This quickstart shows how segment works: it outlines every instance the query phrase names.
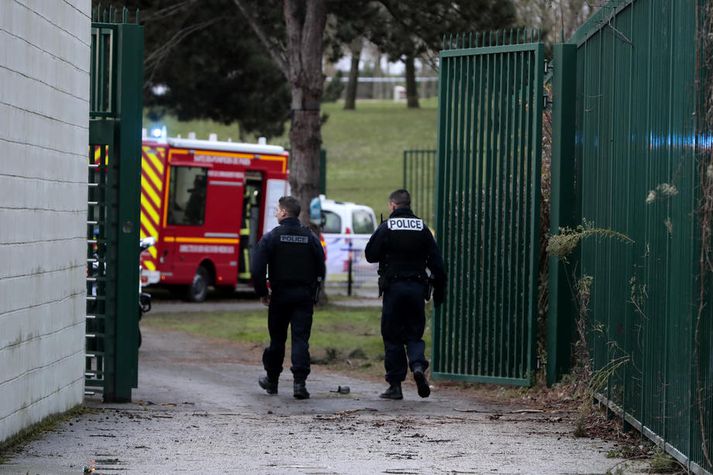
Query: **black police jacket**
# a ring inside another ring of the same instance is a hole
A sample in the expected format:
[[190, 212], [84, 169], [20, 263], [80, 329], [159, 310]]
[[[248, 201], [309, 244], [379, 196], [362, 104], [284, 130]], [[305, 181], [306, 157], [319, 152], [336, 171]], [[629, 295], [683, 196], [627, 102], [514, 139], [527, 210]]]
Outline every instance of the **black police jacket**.
[[262, 297], [268, 295], [267, 282], [267, 276], [269, 271], [269, 278], [273, 291], [281, 286], [294, 285], [316, 285], [318, 279], [324, 279], [325, 273], [324, 252], [320, 242], [312, 232], [306, 227], [301, 225], [297, 218], [284, 218], [278, 226], [263, 236], [252, 255], [251, 272], [254, 286], [257, 296]]
[[426, 267], [430, 270], [434, 288], [434, 299], [438, 304], [443, 300], [445, 281], [445, 271], [442, 257], [432, 234], [422, 219], [414, 215], [409, 208], [397, 208], [377, 229], [371, 237], [365, 249], [365, 255], [368, 262], [379, 262], [379, 274], [385, 281], [404, 279], [426, 280]]

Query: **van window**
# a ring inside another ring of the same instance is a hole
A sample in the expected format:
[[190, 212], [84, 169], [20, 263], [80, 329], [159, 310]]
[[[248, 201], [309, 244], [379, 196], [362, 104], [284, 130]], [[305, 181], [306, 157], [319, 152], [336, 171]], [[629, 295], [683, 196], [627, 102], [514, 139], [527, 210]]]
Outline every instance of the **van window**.
[[203, 225], [205, 218], [206, 199], [207, 169], [202, 167], [174, 166], [171, 169], [171, 175], [169, 193], [169, 206], [167, 222], [172, 225]]
[[375, 226], [372, 214], [365, 210], [355, 210], [352, 212], [352, 216], [353, 232], [356, 234], [370, 234], [374, 232]]
[[341, 219], [338, 214], [328, 211], [322, 211], [323, 217], [323, 223], [322, 232], [327, 233], [338, 234], [342, 232]]

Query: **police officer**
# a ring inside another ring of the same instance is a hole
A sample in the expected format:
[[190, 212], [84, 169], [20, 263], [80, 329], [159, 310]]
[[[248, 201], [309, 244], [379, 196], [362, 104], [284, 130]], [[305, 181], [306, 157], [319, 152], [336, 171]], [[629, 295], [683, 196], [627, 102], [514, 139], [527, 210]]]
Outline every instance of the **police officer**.
[[[423, 339], [425, 324], [424, 306], [433, 285], [434, 305], [440, 305], [444, 299], [445, 275], [443, 261], [432, 234], [424, 222], [412, 213], [410, 206], [410, 193], [400, 188], [389, 195], [390, 218], [381, 223], [370, 239], [365, 249], [366, 261], [379, 263], [379, 285], [383, 298], [381, 329], [385, 350], [385, 378], [390, 387], [379, 397], [397, 400], [403, 399], [401, 382], [405, 380], [409, 366], [413, 373], [419, 396], [423, 398], [430, 396], [430, 389], [425, 374], [428, 364], [424, 354], [425, 346]], [[431, 273], [430, 279], [426, 272], [427, 267]]]
[[[279, 199], [276, 215], [279, 225], [261, 238], [255, 250], [251, 269], [255, 291], [263, 303], [268, 306], [268, 327], [271, 345], [263, 352], [263, 364], [267, 374], [259, 379], [259, 385], [269, 394], [277, 394], [279, 377], [283, 367], [288, 326], [290, 326], [292, 339], [291, 369], [294, 380], [293, 394], [296, 399], [307, 399], [310, 395], [306, 388], [306, 379], [310, 371], [309, 339], [311, 331], [314, 302], [319, 283], [325, 277], [324, 251], [319, 241], [309, 229], [301, 225], [298, 219], [301, 209], [299, 201], [290, 195]], [[269, 272], [270, 292], [266, 281]]]

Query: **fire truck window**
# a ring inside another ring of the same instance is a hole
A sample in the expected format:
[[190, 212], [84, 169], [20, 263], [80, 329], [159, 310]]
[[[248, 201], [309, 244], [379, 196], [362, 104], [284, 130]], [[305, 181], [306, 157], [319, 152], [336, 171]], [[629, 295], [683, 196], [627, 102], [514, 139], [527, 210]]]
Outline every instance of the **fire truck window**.
[[169, 195], [169, 201], [168, 224], [175, 225], [203, 225], [205, 218], [207, 174], [207, 168], [176, 166], [171, 168], [171, 179]]
[[322, 233], [332, 233], [337, 234], [341, 233], [341, 218], [335, 213], [328, 211], [322, 211], [324, 224], [322, 228]]
[[369, 234], [373, 233], [375, 228], [375, 224], [372, 215], [368, 212], [364, 210], [356, 210], [352, 212], [353, 232], [356, 234]]

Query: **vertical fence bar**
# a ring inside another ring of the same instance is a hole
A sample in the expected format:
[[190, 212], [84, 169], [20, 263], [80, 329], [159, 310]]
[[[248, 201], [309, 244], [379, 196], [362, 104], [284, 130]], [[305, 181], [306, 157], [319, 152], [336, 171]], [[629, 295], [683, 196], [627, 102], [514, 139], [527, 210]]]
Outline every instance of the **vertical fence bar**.
[[[104, 94], [105, 90], [105, 84], [110, 80], [110, 76], [107, 72], [107, 67], [111, 70], [115, 68], [111, 61], [107, 61], [107, 57], [111, 49], [111, 40], [107, 38], [102, 29], [97, 29], [97, 32], [99, 40], [100, 53], [98, 56], [98, 63], [97, 70], [98, 72], [96, 110], [104, 112], [110, 112], [108, 107], [106, 107]], [[112, 88], [109, 83], [109, 88]]]
[[[501, 345], [500, 338], [502, 327], [502, 320], [500, 294], [500, 284], [502, 271], [501, 264], [501, 251], [500, 240], [502, 229], [500, 216], [503, 197], [502, 180], [502, 116], [503, 112], [502, 95], [504, 71], [504, 54], [495, 54], [496, 74], [494, 87], [493, 110], [493, 178], [494, 198], [491, 210], [493, 217], [493, 230], [492, 241], [493, 253], [490, 296], [491, 294], [492, 354], [491, 373], [493, 377], [501, 377], [500, 370]], [[496, 45], [501, 45], [501, 33], [496, 31], [495, 38]]]
[[[483, 276], [487, 273], [489, 255], [490, 251], [488, 247], [488, 219], [489, 211], [488, 207], [489, 185], [488, 177], [491, 172], [488, 164], [489, 142], [489, 121], [490, 107], [492, 103], [492, 93], [490, 88], [491, 60], [491, 55], [482, 55], [481, 60], [483, 70], [481, 88], [483, 98], [480, 113], [480, 133], [481, 147], [479, 159], [479, 167], [481, 175], [479, 186], [479, 219], [481, 254], [481, 260], [478, 271], [479, 271], [477, 292], [478, 298], [478, 318], [480, 326], [478, 359], [479, 363], [479, 373], [487, 376], [488, 372], [484, 348], [487, 344], [488, 332], [486, 289], [486, 280]], [[483, 38], [484, 45], [488, 45], [489, 36], [484, 33]]]
[[[477, 162], [475, 153], [473, 149], [473, 140], [475, 125], [475, 113], [478, 103], [478, 97], [476, 93], [475, 82], [477, 70], [477, 56], [469, 56], [468, 61], [470, 66], [467, 81], [468, 106], [467, 110], [465, 151], [466, 161], [464, 200], [464, 208], [467, 214], [465, 232], [466, 236], [465, 242], [464, 265], [466, 270], [462, 287], [466, 300], [464, 307], [465, 329], [462, 338], [465, 349], [463, 357], [463, 373], [468, 374], [473, 372], [472, 361], [473, 349], [472, 338], [475, 328], [475, 314], [473, 306], [474, 294], [470, 292], [471, 282], [478, 273], [472, 265], [473, 255], [476, 251], [476, 244], [473, 238], [474, 232], [474, 215], [473, 198], [475, 185], [473, 181], [473, 173]], [[472, 47], [472, 35], [468, 40]]]
[[[520, 213], [519, 217], [520, 245], [518, 250], [521, 260], [520, 274], [518, 275], [519, 293], [521, 304], [521, 312], [526, 315], [529, 311], [528, 286], [529, 258], [527, 254], [529, 233], [528, 212], [531, 204], [529, 199], [530, 181], [529, 167], [531, 147], [532, 114], [523, 114], [522, 134], [523, 134], [520, 169], [521, 179]], [[523, 71], [523, 101], [528, 109], [532, 109], [532, 54], [529, 50], [524, 56]], [[529, 318], [519, 320], [518, 329], [521, 365], [519, 371], [523, 372], [527, 370], [528, 364], [527, 356], [528, 352], [527, 342]], [[525, 34], [526, 41], [531, 42], [531, 32], [526, 29]]]
[[[466, 209], [463, 201], [465, 185], [465, 168], [467, 157], [465, 147], [465, 137], [468, 131], [466, 127], [466, 110], [468, 106], [468, 90], [469, 56], [464, 55], [459, 58], [461, 66], [459, 78], [460, 86], [460, 97], [457, 145], [458, 151], [458, 165], [456, 173], [458, 179], [457, 183], [455, 208], [456, 216], [457, 241], [456, 253], [459, 257], [457, 275], [464, 276], [466, 269], [462, 258], [464, 250], [464, 232]], [[456, 363], [455, 370], [458, 374], [463, 372], [463, 355], [465, 351], [464, 338], [458, 338], [457, 354], [453, 356]], [[466, 315], [460, 312], [457, 318], [457, 331], [459, 335], [464, 335]], [[466, 296], [464, 292], [464, 286], [460, 285], [457, 288], [457, 303], [459, 308], [463, 309]]]
[[[513, 217], [515, 246], [513, 250], [518, 270], [514, 279], [514, 297], [516, 314], [523, 315], [528, 311], [523, 304], [524, 287], [523, 282], [523, 269], [525, 265], [524, 243], [525, 237], [523, 230], [524, 198], [527, 181], [524, 172], [524, 166], [526, 150], [527, 122], [527, 65], [530, 51], [523, 51], [519, 53], [519, 61], [518, 72], [519, 76], [518, 91], [518, 99], [520, 104], [517, 124], [518, 134], [514, 157], [516, 161], [515, 170], [516, 195], [515, 200], [515, 212]], [[523, 361], [524, 350], [522, 342], [524, 337], [522, 319], [518, 319], [514, 326], [515, 356], [516, 374], [521, 374], [525, 369]], [[521, 32], [524, 41], [526, 32], [523, 28]]]
[[541, 190], [541, 158], [542, 142], [541, 138], [543, 103], [543, 89], [544, 47], [541, 42], [535, 46], [533, 70], [533, 109], [534, 115], [532, 135], [533, 147], [531, 153], [531, 169], [532, 183], [530, 213], [530, 224], [531, 228], [529, 253], [530, 263], [529, 328], [528, 346], [529, 350], [528, 371], [527, 378], [533, 381], [536, 355], [536, 340], [537, 304], [539, 269], [537, 264], [539, 253], [539, 242]]
[[[557, 235], [561, 227], [569, 227], [573, 229], [581, 223], [580, 196], [580, 183], [576, 178], [575, 149], [576, 53], [576, 45], [559, 44], [554, 46], [554, 58], [552, 136], [550, 235]], [[549, 305], [547, 325], [547, 384], [551, 385], [557, 382], [561, 376], [570, 369], [570, 347], [574, 329], [572, 323], [577, 311], [567, 276], [568, 268], [556, 257], [549, 257]], [[569, 257], [570, 266], [577, 266], [576, 257]]]
[[132, 24], [121, 24], [118, 28], [118, 38], [117, 59], [120, 66], [117, 75], [118, 84], [121, 95], [119, 109], [122, 115], [121, 126], [117, 139], [121, 153], [118, 169], [118, 190], [117, 211], [118, 229], [116, 252], [124, 259], [117, 259], [117, 316], [116, 329], [117, 339], [123, 343], [116, 346], [117, 384], [113, 393], [106, 392], [104, 396], [118, 402], [131, 400], [131, 388], [138, 386], [138, 307], [136, 301], [139, 276], [136, 260], [127, 257], [137, 255], [139, 236], [141, 157], [141, 143], [142, 91], [134, 85], [143, 84], [143, 27]]
[[[437, 147], [436, 158], [437, 162], [435, 190], [436, 200], [436, 236], [440, 249], [445, 253], [444, 245], [445, 240], [443, 235], [445, 227], [444, 209], [445, 205], [445, 193], [444, 180], [446, 161], [445, 155], [446, 151], [446, 140], [447, 126], [446, 122], [448, 107], [448, 85], [450, 80], [449, 75], [449, 59], [441, 52], [439, 56], [439, 62], [441, 66], [439, 77], [439, 105], [437, 129]], [[434, 310], [432, 323], [433, 345], [433, 372], [445, 372], [444, 360], [445, 360], [443, 340], [445, 320], [447, 313], [447, 308], [449, 304], [446, 302]]]
[[403, 174], [403, 178], [402, 182], [405, 189], [409, 189], [410, 185], [409, 180], [409, 175], [407, 169], [409, 158], [409, 151], [405, 150], [404, 149], [403, 156], [403, 171], [402, 169]]
[[[504, 95], [503, 99], [504, 121], [504, 135], [500, 142], [504, 148], [503, 155], [503, 200], [501, 206], [500, 218], [502, 225], [502, 231], [500, 235], [501, 247], [501, 260], [502, 274], [500, 299], [502, 324], [500, 341], [501, 345], [501, 375], [508, 376], [512, 374], [510, 366], [510, 357], [511, 345], [509, 345], [510, 323], [512, 316], [509, 304], [509, 285], [512, 275], [512, 269], [510, 259], [511, 255], [507, 235], [509, 231], [508, 220], [510, 198], [512, 194], [511, 163], [510, 137], [512, 133], [511, 122], [513, 105], [511, 90], [513, 86], [512, 75], [512, 65], [513, 53], [504, 54], [505, 68]], [[510, 44], [507, 38], [503, 42]]]
[[[483, 195], [482, 212], [483, 263], [479, 277], [479, 287], [478, 291], [480, 300], [479, 318], [481, 322], [481, 335], [482, 339], [479, 346], [478, 355], [482, 370], [481, 374], [487, 377], [493, 375], [490, 366], [491, 360], [489, 356], [492, 326], [490, 320], [489, 272], [492, 258], [491, 243], [491, 219], [492, 193], [491, 189], [492, 177], [492, 121], [494, 69], [494, 56], [490, 54], [483, 54], [484, 68], [484, 80], [483, 91], [485, 97], [483, 115], [480, 126], [483, 132], [483, 148], [481, 152], [481, 158], [483, 169], [483, 181], [481, 185], [481, 191]], [[484, 41], [487, 46], [493, 45], [493, 35], [490, 31], [484, 35]]]
[[[473, 191], [472, 203], [473, 209], [473, 255], [471, 259], [473, 274], [467, 289], [472, 296], [471, 317], [473, 321], [473, 328], [470, 343], [472, 349], [470, 357], [470, 365], [472, 369], [472, 374], [482, 374], [482, 359], [480, 353], [483, 333], [483, 321], [480, 310], [481, 304], [480, 277], [482, 262], [482, 194], [483, 186], [482, 182], [483, 156], [483, 140], [484, 134], [483, 113], [486, 103], [485, 87], [487, 72], [485, 55], [476, 55], [474, 59], [477, 73], [474, 78], [475, 89], [474, 94], [476, 99], [473, 109]], [[483, 33], [478, 33], [475, 40], [477, 46], [482, 46], [485, 40]]]
[[[462, 151], [460, 140], [463, 131], [462, 122], [464, 91], [462, 91], [463, 79], [463, 57], [459, 56], [455, 61], [456, 67], [455, 77], [456, 81], [454, 103], [454, 127], [452, 141], [453, 153], [451, 158], [453, 163], [450, 211], [452, 217], [450, 221], [452, 228], [451, 254], [452, 258], [451, 264], [454, 274], [460, 276], [462, 272], [461, 263], [457, 257], [459, 253], [460, 227], [460, 219], [462, 212], [459, 199], [462, 175], [460, 171], [462, 163]], [[451, 357], [451, 372], [459, 373], [458, 353], [460, 348], [460, 339], [453, 339]], [[451, 324], [454, 332], [460, 333], [461, 316], [453, 312], [450, 316]], [[451, 297], [456, 308], [460, 308], [460, 286], [454, 285], [452, 290]]]

